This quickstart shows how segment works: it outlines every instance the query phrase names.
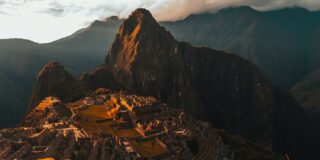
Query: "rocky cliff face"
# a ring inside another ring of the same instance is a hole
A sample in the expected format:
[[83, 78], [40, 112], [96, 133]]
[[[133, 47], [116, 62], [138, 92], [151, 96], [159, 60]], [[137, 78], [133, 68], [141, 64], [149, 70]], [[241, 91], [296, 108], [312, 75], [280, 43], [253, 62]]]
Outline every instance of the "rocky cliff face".
[[121, 85], [115, 79], [109, 70], [105, 67], [98, 67], [90, 73], [85, 73], [81, 75], [80, 79], [76, 79], [61, 65], [57, 62], [50, 62], [42, 68], [38, 75], [32, 91], [32, 95], [29, 103], [29, 107], [28, 113], [33, 108], [38, 105], [38, 103], [46, 97], [51, 96], [57, 97], [66, 102], [72, 101], [82, 97], [98, 88], [106, 88], [114, 90], [117, 90], [121, 88]]
[[144, 95], [153, 95], [174, 106], [181, 107], [198, 117], [211, 121], [222, 127], [247, 135], [262, 135], [271, 133], [271, 125], [269, 119], [271, 114], [273, 103], [272, 86], [268, 83], [260, 72], [249, 62], [237, 56], [207, 48], [197, 48], [185, 43], [176, 41], [169, 32], [159, 25], [148, 11], [141, 9], [134, 12], [122, 25], [110, 50], [106, 59], [106, 66], [111, 69], [116, 79], [128, 89]]
[[[207, 120], [216, 126], [227, 129], [229, 131], [251, 137], [267, 137], [267, 139], [273, 139], [274, 148], [281, 152], [288, 152], [296, 157], [305, 158], [311, 155], [315, 155], [313, 148], [320, 143], [314, 134], [315, 130], [310, 121], [301, 109], [300, 105], [287, 93], [274, 88], [255, 66], [249, 62], [233, 54], [229, 54], [224, 52], [202, 47], [194, 47], [186, 43], [176, 41], [171, 34], [158, 24], [152, 17], [149, 11], [142, 9], [138, 9], [124, 22], [115, 38], [115, 41], [108, 53], [106, 60], [106, 65], [111, 71], [114, 76], [126, 89], [142, 95], [152, 95], [173, 106], [183, 108], [187, 111], [200, 119]], [[291, 140], [299, 139], [298, 143]], [[303, 127], [304, 131], [300, 130]]]
[[155, 21], [150, 12], [142, 9], [138, 9], [123, 23], [107, 56], [106, 61], [106, 66], [111, 69], [114, 76], [127, 90], [133, 91], [143, 95], [152, 95], [177, 107], [187, 106], [185, 108], [192, 110], [195, 113], [201, 114], [202, 110], [192, 108], [190, 107], [201, 103], [194, 93], [195, 88], [188, 82], [188, 76], [184, 69], [183, 59], [178, 52], [178, 47], [179, 43], [174, 39], [170, 33], [163, 28]]
[[199, 118], [210, 122], [215, 126], [226, 129], [228, 131], [253, 138], [272, 140], [273, 146], [276, 150], [282, 153], [288, 153], [296, 158], [309, 159], [317, 155], [315, 149], [320, 143], [319, 139], [312, 123], [304, 113], [299, 105], [292, 96], [273, 87], [253, 64], [233, 54], [202, 47], [194, 47], [186, 43], [176, 41], [173, 36], [156, 22], [148, 10], [138, 9], [123, 23], [105, 60], [105, 66], [97, 69], [92, 73], [83, 75], [80, 80], [76, 80], [70, 75], [57, 63], [52, 63], [45, 66], [38, 76], [31, 101], [32, 105], [36, 104], [40, 99], [50, 95], [55, 96], [65, 101], [69, 101], [78, 96], [96, 88], [102, 88], [123, 89], [141, 95], [153, 96], [174, 107], [181, 108]]
[[83, 95], [83, 90], [79, 83], [73, 76], [68, 73], [64, 67], [57, 62], [50, 62], [42, 68], [37, 77], [32, 91], [32, 95], [29, 104], [29, 112], [33, 107], [37, 106], [40, 101], [46, 97], [51, 96], [55, 96], [60, 98], [65, 101], [69, 101], [80, 97]]

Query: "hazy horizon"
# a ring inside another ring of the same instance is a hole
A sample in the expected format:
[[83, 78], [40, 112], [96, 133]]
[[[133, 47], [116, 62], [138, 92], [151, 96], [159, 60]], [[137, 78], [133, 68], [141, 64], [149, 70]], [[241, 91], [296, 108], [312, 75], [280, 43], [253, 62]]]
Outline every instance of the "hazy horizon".
[[80, 29], [85, 27], [95, 20], [100, 20], [112, 16], [117, 16], [121, 18], [127, 17], [131, 12], [137, 8], [145, 8], [151, 11], [152, 13], [158, 21], [172, 21], [182, 19], [192, 14], [197, 14], [207, 12], [214, 12], [222, 8], [241, 6], [248, 6], [261, 11], [278, 9], [288, 7], [299, 6], [311, 10], [320, 10], [320, 1], [314, 0], [269, 0], [263, 1], [241, 0], [201, 0], [197, 1], [187, 0], [119, 0], [115, 2], [102, 0], [64, 0], [60, 1], [54, 0], [0, 0], [0, 19], [2, 23], [0, 37], [0, 39], [19, 38], [31, 40], [40, 43], [46, 43], [51, 42], [69, 35]]

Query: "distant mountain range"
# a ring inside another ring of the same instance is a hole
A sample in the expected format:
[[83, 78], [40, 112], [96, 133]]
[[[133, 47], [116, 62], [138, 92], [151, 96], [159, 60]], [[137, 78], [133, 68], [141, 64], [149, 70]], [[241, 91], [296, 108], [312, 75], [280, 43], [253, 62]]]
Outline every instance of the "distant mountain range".
[[31, 90], [37, 74], [42, 67], [44, 65], [50, 61], [55, 60], [64, 64], [70, 72], [79, 77], [82, 72], [95, 68], [97, 65], [102, 64], [108, 44], [111, 44], [121, 22], [121, 21], [112, 17], [104, 21], [96, 21], [87, 28], [78, 31], [72, 35], [48, 44], [40, 44], [32, 42], [28, 40], [16, 39], [0, 40], [0, 121], [0, 127], [6, 127], [15, 125], [19, 123], [26, 110]]
[[[319, 68], [320, 68], [320, 60], [319, 55], [320, 45], [316, 42], [320, 37], [320, 23], [318, 20], [320, 17], [320, 12], [311, 11], [301, 8], [288, 8], [272, 11], [260, 12], [248, 7], [225, 8], [214, 14], [209, 14], [192, 15], [183, 20], [172, 22], [163, 22], [160, 24], [167, 29], [179, 40], [187, 41], [196, 46], [206, 46], [235, 53], [255, 63], [258, 67], [275, 85], [285, 89], [289, 89], [306, 75]], [[123, 21], [115, 17], [111, 17], [103, 21], [95, 21], [89, 27], [82, 29], [67, 37], [48, 44], [39, 44], [26, 40], [17, 39], [5, 40], [0, 41], [0, 111], [0, 127], [11, 126], [18, 123], [19, 119], [10, 115], [14, 114], [20, 117], [24, 114], [33, 83], [37, 73], [43, 65], [52, 60], [60, 61], [72, 74], [79, 76], [80, 72], [88, 71], [98, 65], [103, 63], [103, 58], [106, 52], [113, 41], [118, 28]]]
[[259, 12], [249, 7], [241, 7], [237, 8], [231, 8], [223, 9], [215, 14], [210, 14], [194, 15], [180, 21], [168, 23], [163, 23], [178, 39], [190, 42], [195, 45], [207, 46], [236, 53], [245, 58], [250, 60], [254, 63], [279, 87], [287, 89], [291, 87], [307, 73], [319, 68], [319, 61], [317, 60], [319, 55], [319, 44], [316, 40], [320, 38], [319, 28], [320, 24], [318, 20], [320, 17], [320, 12], [311, 12], [302, 8], [289, 8], [273, 11], [263, 12]]

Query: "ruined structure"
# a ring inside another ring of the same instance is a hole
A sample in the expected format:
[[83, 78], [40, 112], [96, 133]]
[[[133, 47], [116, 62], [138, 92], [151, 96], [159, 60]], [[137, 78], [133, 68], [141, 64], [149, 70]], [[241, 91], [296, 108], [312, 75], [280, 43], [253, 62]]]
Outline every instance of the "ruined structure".
[[[235, 156], [250, 158], [254, 159], [271, 160], [278, 157], [271, 150], [248, 141], [241, 137], [235, 138], [223, 131], [212, 128], [210, 124], [196, 119], [194, 117], [180, 109], [175, 109], [159, 102], [154, 97], [145, 97], [127, 94], [120, 92], [111, 92], [100, 89], [89, 96], [71, 103], [66, 103], [54, 97], [48, 97], [41, 101], [39, 105], [32, 110], [22, 123], [23, 127], [0, 130], [0, 159], [12, 160], [15, 159], [72, 159], [76, 160], [87, 159], [94, 160], [98, 159], [109, 160], [117, 159], [121, 160], [132, 159], [160, 159], [164, 160], [187, 159], [201, 160], [210, 159], [223, 160], [227, 158], [231, 159]], [[88, 99], [100, 99], [87, 105]], [[123, 126], [120, 122], [130, 122], [131, 126]], [[249, 149], [244, 151], [238, 147], [240, 146]], [[61, 112], [61, 103], [65, 107], [63, 112]], [[53, 117], [57, 117], [55, 121], [49, 119]], [[256, 154], [246, 155], [251, 152]], [[72, 114], [61, 114], [70, 112]]]

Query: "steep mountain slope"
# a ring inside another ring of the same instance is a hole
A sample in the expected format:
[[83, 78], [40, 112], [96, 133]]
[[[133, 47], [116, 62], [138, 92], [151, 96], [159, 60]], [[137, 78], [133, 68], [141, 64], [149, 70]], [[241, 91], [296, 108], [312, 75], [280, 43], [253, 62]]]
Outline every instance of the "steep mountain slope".
[[33, 83], [37, 74], [41, 67], [50, 61], [58, 61], [66, 66], [67, 70], [71, 71], [71, 73], [78, 76], [83, 72], [88, 71], [103, 63], [103, 58], [108, 47], [112, 42], [121, 20], [114, 17], [103, 21], [97, 21], [87, 28], [81, 30], [66, 38], [47, 44], [38, 44], [27, 40], [17, 39], [0, 40], [0, 100], [0, 127], [7, 127], [15, 125], [20, 122], [20, 118], [24, 115], [27, 108], [26, 107], [32, 88]]
[[[74, 77], [68, 73], [63, 66], [56, 62], [51, 62], [46, 65], [43, 68], [40, 72], [36, 80], [35, 85], [33, 89], [29, 106], [37, 106], [38, 103], [43, 99], [48, 96], [52, 96], [64, 98], [65, 97], [72, 99], [78, 98], [82, 96], [83, 91], [80, 90], [83, 88], [81, 88], [76, 79], [72, 78]], [[68, 99], [62, 99], [65, 101], [71, 101]]]
[[35, 52], [40, 52], [40, 45], [30, 41], [17, 39], [13, 39], [11, 40], [0, 40], [0, 93], [1, 97], [0, 104], [0, 127], [7, 127], [16, 124], [20, 121], [19, 118], [22, 117], [26, 110], [25, 106], [27, 103], [35, 76], [40, 68], [48, 62], [42, 60], [45, 59], [44, 55], [40, 55]]
[[[120, 89], [141, 95], [153, 96], [174, 107], [181, 108], [200, 119], [208, 121], [215, 126], [225, 129], [230, 132], [239, 134], [251, 138], [270, 142], [275, 150], [281, 153], [287, 153], [297, 159], [313, 159], [317, 157], [317, 148], [320, 144], [319, 134], [315, 127], [301, 107], [291, 95], [273, 87], [258, 69], [250, 62], [236, 55], [202, 47], [194, 47], [186, 43], [175, 40], [172, 35], [156, 22], [148, 10], [137, 9], [128, 19], [124, 21], [105, 60], [105, 65], [101, 71], [97, 70], [89, 75], [83, 77], [72, 84], [79, 84], [78, 88], [85, 88], [84, 92], [102, 87]], [[52, 92], [47, 91], [41, 94], [48, 95], [53, 94], [67, 100], [72, 98], [71, 94], [59, 95], [60, 91]], [[34, 86], [45, 86], [60, 87], [57, 83], [47, 84], [47, 81], [38, 81]], [[63, 83], [68, 82], [67, 79], [62, 79]], [[89, 84], [94, 81], [94, 85]], [[38, 97], [40, 95], [32, 95]]]
[[308, 113], [319, 122], [320, 122], [320, 99], [319, 101], [320, 93], [320, 71], [318, 70], [317, 70], [304, 78], [304, 79], [295, 85], [291, 90], [292, 93], [297, 99], [301, 104], [306, 112]]
[[[134, 91], [143, 95], [152, 95], [158, 97], [171, 105], [178, 107], [183, 107], [195, 116], [213, 120], [213, 116], [211, 114], [214, 110], [224, 118], [228, 117], [222, 110], [229, 107], [232, 108], [238, 105], [239, 111], [232, 112], [225, 111], [229, 114], [232, 114], [236, 121], [244, 124], [228, 124], [228, 120], [222, 119], [219, 122], [222, 126], [229, 129], [238, 131], [244, 134], [255, 135], [268, 134], [269, 132], [267, 119], [263, 119], [270, 115], [271, 109], [272, 95], [271, 86], [251, 63], [240, 58], [240, 57], [207, 48], [195, 48], [185, 43], [176, 41], [171, 34], [157, 24], [149, 12], [142, 10], [137, 10], [125, 21], [116, 37], [115, 41], [110, 50], [106, 59], [107, 68], [112, 68], [112, 72], [117, 80], [124, 85], [127, 90]], [[246, 114], [246, 109], [250, 113], [260, 113], [263, 115], [254, 115], [246, 116], [254, 119], [244, 119], [240, 114]], [[265, 127], [259, 131], [260, 126]], [[248, 132], [249, 127], [252, 133]], [[248, 93], [252, 97], [247, 97]], [[264, 102], [261, 97], [266, 99]], [[211, 108], [204, 106], [213, 106]], [[242, 131], [236, 127], [243, 129]]]
[[237, 8], [231, 8], [223, 9], [215, 14], [198, 15], [194, 15], [177, 22], [173, 22], [163, 23], [173, 34], [177, 39], [190, 42], [195, 45], [201, 45], [231, 51], [255, 63], [267, 76], [273, 83], [282, 88], [288, 89], [303, 77], [306, 73], [315, 69], [319, 62], [311, 62], [314, 56], [318, 54], [319, 48], [314, 47], [316, 44], [314, 40], [319, 38], [319, 35], [314, 34], [319, 27], [319, 23], [316, 19], [320, 18], [319, 12], [311, 12], [302, 8], [288, 8], [274, 11], [262, 12], [256, 11], [249, 7], [241, 7]]
[[62, 52], [70, 54], [78, 54], [87, 58], [91, 61], [89, 65], [93, 68], [99, 64], [103, 63], [102, 59], [105, 57], [105, 52], [109, 47], [112, 43], [114, 39], [114, 36], [116, 33], [123, 20], [119, 19], [116, 17], [110, 17], [105, 20], [101, 21], [94, 21], [89, 27], [82, 29], [67, 37], [53, 42], [46, 45], [53, 48], [59, 50]]
[[[320, 122], [320, 113], [319, 104], [320, 106], [319, 95], [320, 95], [319, 90], [320, 79], [319, 78], [320, 72], [319, 67], [320, 69], [319, 52], [320, 46], [318, 42], [318, 41], [320, 34], [319, 26], [320, 22], [318, 21], [314, 21], [316, 25], [312, 24], [306, 24], [309, 29], [309, 34], [305, 35], [306, 36], [310, 37], [310, 41], [306, 42], [309, 44], [309, 48], [310, 50], [314, 49], [314, 51], [312, 55], [309, 60], [308, 66], [309, 72], [308, 71], [309, 74], [302, 79], [296, 84], [291, 88], [291, 91], [298, 100], [302, 105], [307, 112], [309, 113]], [[316, 12], [313, 16], [308, 18], [310, 21], [314, 18], [318, 18], [320, 16], [320, 12]], [[303, 18], [307, 18], [305, 17], [300, 17], [300, 18], [296, 20], [292, 19], [292, 24], [297, 21], [302, 22], [303, 22]], [[303, 35], [303, 32], [296, 31]], [[299, 24], [303, 25], [302, 23]]]
[[85, 73], [81, 75], [79, 80], [75, 79], [62, 65], [57, 62], [50, 62], [44, 66], [38, 74], [32, 90], [31, 98], [29, 101], [27, 114], [29, 112], [36, 106], [46, 97], [51, 96], [60, 97], [62, 101], [68, 102], [73, 101], [85, 96], [86, 94], [91, 92], [100, 87], [116, 90], [121, 88], [121, 86], [114, 78], [110, 71], [104, 67], [100, 67], [96, 68], [93, 72], [89, 73]]

